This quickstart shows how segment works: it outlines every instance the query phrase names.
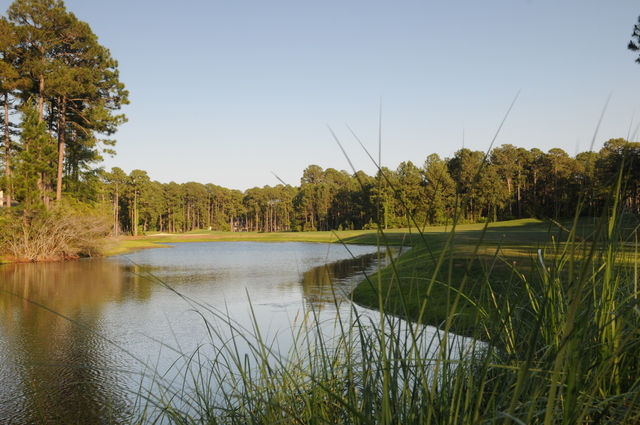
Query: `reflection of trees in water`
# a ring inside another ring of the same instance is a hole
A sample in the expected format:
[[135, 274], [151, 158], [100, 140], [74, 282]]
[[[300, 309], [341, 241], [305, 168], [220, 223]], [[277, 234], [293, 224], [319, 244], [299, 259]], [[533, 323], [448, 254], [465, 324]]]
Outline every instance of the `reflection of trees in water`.
[[[304, 295], [306, 300], [312, 307], [321, 309], [325, 304], [329, 303], [340, 302], [349, 299], [349, 295], [356, 285], [365, 278], [365, 272], [367, 275], [377, 271], [378, 265], [378, 254], [376, 253], [339, 261], [329, 264], [311, 269], [303, 274], [302, 283]], [[397, 250], [381, 253], [381, 267], [383, 267], [390, 261], [390, 256], [397, 256]]]
[[102, 310], [108, 302], [130, 298], [138, 299], [149, 297], [149, 282], [142, 279], [126, 279], [121, 268], [108, 261], [77, 261], [73, 262], [29, 264], [11, 264], [0, 267], [0, 310], [0, 340], [5, 345], [2, 350], [3, 360], [12, 365], [2, 370], [4, 390], [0, 390], [0, 418], [19, 423], [50, 422], [55, 423], [101, 423], [116, 414], [123, 415], [131, 404], [123, 388], [125, 373], [116, 371], [123, 366], [116, 363], [123, 353], [95, 333], [101, 332]]
[[[113, 416], [124, 415], [131, 404], [124, 389], [123, 372], [116, 372], [122, 366], [113, 361], [119, 357], [113, 355], [114, 347], [94, 333], [61, 317], [57, 316], [35, 323], [29, 323], [18, 331], [21, 335], [19, 345], [14, 349], [19, 350], [22, 391], [28, 404], [22, 411], [31, 413], [33, 417], [24, 422], [32, 423], [39, 422], [45, 417], [47, 423], [100, 423]], [[88, 327], [94, 329], [99, 328], [100, 315], [97, 310], [83, 315], [83, 323]]]
[[[17, 264], [7, 264], [0, 267], [0, 287], [4, 290], [33, 301], [41, 303], [52, 310], [62, 314], [88, 306], [97, 306], [110, 301], [120, 301], [130, 298], [144, 300], [150, 296], [152, 283], [147, 279], [136, 276], [128, 276], [122, 267], [114, 267], [114, 262], [107, 260], [81, 260], [68, 262]], [[6, 302], [4, 298], [0, 298], [0, 303]]]

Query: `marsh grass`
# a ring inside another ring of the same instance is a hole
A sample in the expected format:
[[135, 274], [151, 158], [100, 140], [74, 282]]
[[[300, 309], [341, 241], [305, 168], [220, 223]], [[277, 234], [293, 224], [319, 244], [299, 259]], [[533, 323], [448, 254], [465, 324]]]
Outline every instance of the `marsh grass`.
[[3, 208], [0, 213], [0, 259], [18, 262], [55, 261], [100, 255], [106, 247], [106, 243], [110, 230], [110, 225], [107, 214], [101, 209], [93, 209], [81, 204], [70, 202], [60, 202], [47, 211], [43, 208], [26, 208], [22, 210]]
[[361, 312], [355, 305], [334, 320], [318, 320], [318, 312], [306, 311], [295, 318], [290, 330], [294, 342], [285, 354], [277, 344], [277, 338], [269, 339], [264, 337], [257, 317], [253, 317], [254, 328], [244, 329], [230, 318], [229, 312], [220, 312], [193, 300], [186, 300], [202, 312], [203, 322], [211, 333], [211, 345], [201, 347], [190, 355], [180, 354], [169, 380], [154, 373], [153, 382], [141, 396], [144, 400], [143, 413], [137, 422], [148, 423], [377, 423], [382, 416], [393, 422], [402, 417], [402, 423], [424, 423], [423, 406], [429, 399], [429, 389], [442, 390], [463, 360], [476, 356], [477, 345], [472, 340], [451, 336], [389, 316], [378, 322], [379, 315], [370, 311]]
[[[242, 328], [225, 314], [194, 300], [188, 300], [199, 313], [211, 336], [211, 345], [181, 356], [171, 380], [154, 378], [152, 387], [141, 389], [140, 400], [144, 400], [140, 423], [322, 424], [327, 423], [382, 424], [477, 424], [484, 423], [551, 424], [640, 423], [640, 311], [638, 285], [638, 224], [635, 217], [626, 213], [619, 200], [624, 176], [622, 169], [600, 217], [580, 218], [579, 211], [570, 223], [536, 222], [513, 228], [508, 222], [495, 227], [485, 225], [457, 232], [455, 224], [446, 232], [435, 234], [416, 230], [417, 246], [384, 270], [369, 277], [354, 293], [359, 302], [376, 307], [377, 313], [351, 305], [331, 323], [321, 322], [315, 310], [301, 312], [291, 325], [293, 346], [283, 353], [275, 340], [264, 337], [256, 316], [251, 329]], [[379, 229], [380, 250], [385, 250], [385, 233]]]

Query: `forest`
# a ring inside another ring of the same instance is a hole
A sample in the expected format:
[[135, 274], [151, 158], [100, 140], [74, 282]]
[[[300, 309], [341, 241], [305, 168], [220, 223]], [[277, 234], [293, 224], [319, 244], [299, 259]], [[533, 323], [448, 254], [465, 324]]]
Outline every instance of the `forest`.
[[61, 0], [16, 0], [8, 8], [5, 16], [0, 17], [0, 129], [2, 156], [0, 191], [0, 205], [3, 211], [0, 215], [0, 251], [16, 261], [30, 261], [70, 258], [97, 253], [101, 242], [111, 231], [110, 224], [97, 198], [103, 186], [100, 165], [104, 155], [113, 153], [113, 135], [126, 118], [120, 111], [121, 106], [128, 104], [128, 92], [119, 78], [118, 65], [108, 49], [101, 45], [89, 25], [67, 10]]
[[[563, 149], [555, 148], [546, 153], [538, 149], [527, 150], [506, 144], [485, 152], [461, 149], [451, 158], [442, 159], [436, 154], [431, 155], [419, 166], [410, 161], [403, 162], [396, 169], [380, 168], [376, 175], [370, 176], [360, 171], [355, 173], [312, 165], [304, 169], [299, 186], [284, 185], [256, 187], [244, 191], [232, 190], [215, 185], [190, 182], [182, 184], [151, 181], [145, 171], [135, 169], [128, 175], [118, 167], [100, 174], [102, 183], [100, 197], [112, 205], [114, 225], [119, 231], [134, 234], [136, 221], [139, 231], [183, 232], [198, 229], [271, 232], [278, 231], [301, 231], [352, 230], [375, 228], [379, 222], [382, 228], [421, 227], [451, 223], [455, 213], [461, 214], [459, 223], [498, 221], [521, 218], [562, 219], [574, 216], [578, 205], [583, 205], [583, 215], [591, 215], [600, 212], [618, 170], [623, 164], [630, 170], [625, 181], [625, 204], [629, 212], [638, 213], [640, 176], [637, 167], [630, 167], [640, 156], [640, 145], [621, 138], [608, 140], [599, 152], [583, 152], [571, 158]], [[456, 208], [466, 196], [468, 200], [461, 212]]]
[[[7, 227], [18, 222], [27, 227], [53, 215], [103, 216], [111, 234], [139, 234], [146, 231], [183, 232], [198, 229], [265, 232], [286, 231], [314, 231], [373, 228], [378, 222], [382, 228], [441, 225], [450, 222], [457, 213], [460, 224], [530, 217], [560, 219], [574, 215], [577, 205], [583, 205], [585, 215], [599, 212], [617, 169], [624, 163], [633, 164], [640, 153], [640, 145], [620, 138], [607, 141], [599, 152], [582, 152], [573, 157], [558, 147], [545, 152], [535, 148], [528, 150], [508, 143], [485, 152], [460, 149], [449, 159], [432, 154], [422, 162], [403, 161], [396, 169], [381, 167], [375, 175], [310, 165], [303, 171], [299, 186], [284, 185], [256, 187], [243, 191], [226, 189], [213, 183], [163, 183], [152, 181], [144, 170], [133, 170], [128, 174], [116, 167], [107, 172], [101, 165], [103, 154], [114, 154], [114, 133], [127, 119], [119, 110], [128, 103], [128, 92], [119, 78], [118, 63], [98, 41], [88, 24], [77, 19], [59, 0], [15, 0], [0, 21], [0, 128], [1, 140], [0, 189]], [[638, 167], [630, 167], [625, 180], [624, 198], [629, 211], [639, 212]]]

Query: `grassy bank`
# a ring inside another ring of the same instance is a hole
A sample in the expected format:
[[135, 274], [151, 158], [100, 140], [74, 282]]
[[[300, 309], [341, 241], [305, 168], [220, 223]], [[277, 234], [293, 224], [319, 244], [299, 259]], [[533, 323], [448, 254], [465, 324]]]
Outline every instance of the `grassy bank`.
[[473, 327], [477, 320], [476, 314], [479, 306], [488, 312], [496, 309], [492, 294], [504, 294], [514, 290], [514, 285], [520, 287], [523, 279], [536, 280], [531, 274], [536, 271], [538, 250], [564, 246], [569, 238], [574, 227], [578, 239], [588, 239], [594, 231], [594, 220], [583, 218], [574, 223], [569, 221], [561, 222], [531, 219], [485, 224], [459, 225], [453, 233], [451, 228], [441, 227], [426, 228], [408, 239], [414, 243], [414, 248], [398, 260], [393, 267], [389, 267], [360, 284], [353, 292], [353, 300], [359, 304], [403, 316], [417, 322], [438, 326], [453, 316], [451, 324], [453, 330], [459, 333], [473, 333]]
[[[428, 325], [440, 326], [450, 317], [450, 330], [461, 334], [472, 335], [479, 322], [478, 311], [491, 315], [497, 308], [495, 294], [501, 299], [505, 293], [522, 290], [524, 282], [537, 283], [538, 251], [553, 252], [564, 249], [573, 232], [575, 241], [590, 241], [596, 229], [595, 219], [581, 218], [577, 222], [528, 219], [494, 223], [458, 225], [453, 233], [451, 226], [428, 227], [421, 229], [408, 229], [319, 232], [236, 233], [199, 230], [181, 234], [151, 233], [144, 236], [120, 238], [107, 255], [115, 255], [141, 249], [165, 247], [172, 243], [227, 241], [340, 243], [414, 247], [393, 265], [368, 278], [355, 289], [352, 296], [356, 303]], [[635, 218], [628, 216], [622, 224], [621, 229], [628, 237], [638, 224]]]

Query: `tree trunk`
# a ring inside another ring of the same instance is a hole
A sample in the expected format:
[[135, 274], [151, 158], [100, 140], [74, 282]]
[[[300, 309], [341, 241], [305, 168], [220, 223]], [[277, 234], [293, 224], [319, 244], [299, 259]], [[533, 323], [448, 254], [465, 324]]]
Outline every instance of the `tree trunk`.
[[118, 236], [118, 232], [119, 212], [119, 191], [118, 184], [116, 181], [116, 185], [114, 195], [114, 236]]
[[[506, 181], [507, 181], [508, 190], [509, 198], [509, 214], [512, 215], [513, 215], [512, 204], [512, 182], [510, 177], [507, 177]], [[498, 220], [493, 220], [496, 221]]]
[[539, 215], [538, 211], [537, 190], [537, 171], [535, 168], [533, 171], [533, 196], [534, 214]]
[[134, 189], [134, 201], [133, 222], [133, 236], [138, 236], [138, 227], [137, 206], [137, 191], [138, 190]]
[[58, 128], [58, 160], [57, 169], [56, 192], [56, 201], [60, 201], [62, 197], [62, 182], [64, 159], [65, 137], [66, 115], [66, 97], [63, 96], [60, 100], [59, 111], [60, 114]]
[[[6, 92], [4, 95], [4, 108], [5, 146], [5, 165], [6, 187], [6, 206], [9, 207], [11, 206], [12, 198], [12, 186], [11, 161], [10, 141], [9, 122], [9, 97]], [[0, 199], [0, 206], [2, 206], [2, 199]]]
[[[38, 102], [38, 106], [39, 122], [43, 122], [44, 110], [44, 91], [45, 81], [44, 74], [40, 74], [42, 75], [39, 75], [39, 85]], [[42, 63], [43, 67], [45, 64], [44, 65], [45, 60], [43, 58]]]
[[518, 173], [517, 190], [517, 205], [518, 217], [516, 218], [520, 219], [522, 218], [521, 201], [521, 172], [519, 169]]

